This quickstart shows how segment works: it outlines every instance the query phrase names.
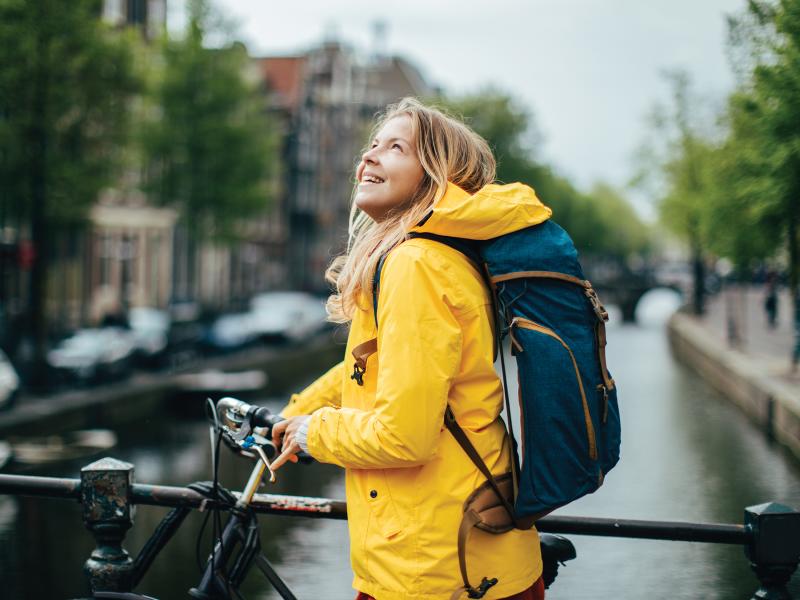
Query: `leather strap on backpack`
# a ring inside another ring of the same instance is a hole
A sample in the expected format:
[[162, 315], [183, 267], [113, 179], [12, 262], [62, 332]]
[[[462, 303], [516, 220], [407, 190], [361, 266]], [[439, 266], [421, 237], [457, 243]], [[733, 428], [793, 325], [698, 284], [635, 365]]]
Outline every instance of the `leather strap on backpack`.
[[[364, 342], [353, 348], [351, 352], [354, 358], [353, 372], [350, 378], [355, 381], [358, 385], [363, 386], [363, 376], [366, 370], [366, 362], [369, 356], [377, 352], [377, 338], [373, 338]], [[372, 290], [373, 312], [376, 328], [378, 327], [378, 297], [380, 281], [380, 277], [387, 255], [383, 254], [379, 259], [372, 281]]]
[[573, 284], [582, 288], [592, 307], [597, 317], [596, 334], [598, 349], [598, 357], [605, 393], [614, 388], [615, 382], [608, 374], [606, 359], [606, 335], [605, 324], [608, 320], [608, 314], [591, 282], [586, 280], [563, 273], [551, 271], [518, 271], [496, 276], [490, 279], [492, 285], [507, 281], [518, 279], [539, 278], [559, 280]]
[[458, 548], [459, 564], [463, 585], [456, 589], [450, 598], [454, 600], [466, 592], [469, 598], [481, 598], [487, 590], [498, 582], [498, 578], [491, 578], [483, 577], [480, 584], [476, 587], [471, 585], [467, 574], [466, 555], [466, 545], [470, 534], [474, 527], [493, 534], [500, 534], [505, 533], [513, 529], [514, 525], [503, 505], [499, 502], [499, 498], [508, 498], [512, 495], [510, 475], [508, 473], [496, 478], [496, 483], [500, 488], [501, 493], [499, 497], [489, 484], [488, 480], [474, 491], [467, 499], [464, 504], [464, 514], [458, 532]]
[[512, 506], [517, 494], [517, 476], [513, 465], [511, 473], [495, 478], [463, 430], [458, 424], [449, 405], [445, 409], [445, 425], [473, 463], [486, 478], [486, 482], [481, 486], [467, 499], [458, 534], [458, 546], [459, 566], [464, 586], [455, 591], [450, 600], [456, 600], [465, 590], [470, 598], [481, 598], [491, 586], [497, 583], [496, 578], [491, 579], [483, 578], [481, 584], [476, 588], [471, 585], [468, 578], [466, 564], [466, 544], [469, 534], [474, 527], [493, 533], [503, 533], [515, 528], [525, 530], [531, 528], [535, 522], [533, 518], [518, 519]]
[[353, 348], [352, 353], [355, 360], [354, 365], [354, 370], [351, 379], [355, 380], [358, 385], [363, 386], [363, 375], [366, 370], [366, 363], [368, 358], [377, 351], [377, 338], [373, 338]]
[[457, 422], [450, 406], [448, 405], [445, 412], [444, 424], [474, 464], [485, 477], [496, 494], [502, 505], [508, 513], [512, 521], [516, 524], [516, 519], [513, 507], [505, 497], [500, 488], [496, 480], [475, 448]]
[[551, 271], [518, 271], [496, 276], [491, 278], [492, 283], [496, 284], [502, 282], [515, 279], [536, 278], [540, 278], [557, 279], [578, 285], [585, 288], [592, 288], [591, 283], [587, 280], [583, 280], [573, 276], [564, 273]]

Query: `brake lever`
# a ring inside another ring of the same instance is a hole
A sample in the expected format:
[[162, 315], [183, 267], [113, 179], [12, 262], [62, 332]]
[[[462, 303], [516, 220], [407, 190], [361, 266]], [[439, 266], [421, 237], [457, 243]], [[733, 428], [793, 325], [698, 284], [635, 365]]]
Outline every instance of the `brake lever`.
[[268, 439], [256, 433], [254, 433], [241, 440], [237, 440], [236, 443], [244, 455], [254, 456], [249, 452], [255, 451], [260, 459], [263, 463], [270, 474], [270, 483], [276, 483], [276, 477], [269, 460], [263, 449], [263, 445], [268, 444], [272, 445]]
[[276, 483], [276, 478], [275, 474], [267, 457], [260, 445], [254, 443], [253, 447], [259, 456], [261, 460], [264, 464], [270, 475], [270, 483]]

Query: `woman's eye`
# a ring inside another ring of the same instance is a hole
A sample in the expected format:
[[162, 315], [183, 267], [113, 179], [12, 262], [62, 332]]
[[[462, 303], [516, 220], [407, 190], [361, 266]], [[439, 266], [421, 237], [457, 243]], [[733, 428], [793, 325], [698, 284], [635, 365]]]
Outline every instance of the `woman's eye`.
[[399, 144], [395, 143], [392, 147], [393, 149], [396, 148], [402, 150], [402, 148]]

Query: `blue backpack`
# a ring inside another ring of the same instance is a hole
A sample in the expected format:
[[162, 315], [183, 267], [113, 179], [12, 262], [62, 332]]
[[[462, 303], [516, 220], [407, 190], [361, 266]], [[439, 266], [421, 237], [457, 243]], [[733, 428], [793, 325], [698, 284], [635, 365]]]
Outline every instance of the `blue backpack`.
[[[514, 510], [516, 518], [538, 518], [557, 508], [598, 489], [619, 458], [621, 431], [616, 385], [607, 368], [605, 355], [607, 314], [590, 282], [585, 279], [574, 244], [564, 229], [551, 220], [486, 241], [476, 241], [424, 233], [413, 233], [409, 235], [443, 243], [461, 252], [474, 263], [494, 295], [497, 338], [509, 337], [517, 366], [521, 426], [522, 462], [514, 470], [517, 477]], [[377, 302], [382, 259], [374, 277], [373, 301], [377, 323]], [[507, 415], [511, 415], [506, 381], [504, 381]], [[356, 347], [356, 373], [366, 360], [359, 360]], [[509, 432], [515, 445], [512, 422], [509, 417]], [[503, 356], [500, 352], [503, 376], [506, 380]], [[486, 465], [476, 465], [486, 474]]]
[[516, 515], [537, 517], [597, 489], [619, 458], [621, 429], [616, 385], [607, 368], [605, 351], [607, 314], [590, 282], [585, 279], [574, 244], [566, 232], [553, 221], [546, 222], [482, 243], [480, 249], [494, 291], [499, 323], [510, 338], [517, 365], [521, 422], [522, 461], [515, 507]]

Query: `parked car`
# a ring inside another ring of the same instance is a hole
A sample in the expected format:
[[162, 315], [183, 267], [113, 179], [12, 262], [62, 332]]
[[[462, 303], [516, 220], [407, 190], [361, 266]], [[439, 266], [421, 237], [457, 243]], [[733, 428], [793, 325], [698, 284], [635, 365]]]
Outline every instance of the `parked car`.
[[206, 325], [202, 319], [201, 308], [196, 302], [182, 301], [171, 304], [169, 308], [170, 324], [167, 336], [166, 363], [172, 368], [179, 368], [188, 364], [195, 360], [201, 355], [206, 334]]
[[237, 313], [219, 316], [210, 326], [206, 337], [206, 344], [211, 352], [229, 352], [244, 348], [258, 341], [259, 337], [254, 325], [254, 316], [250, 313]]
[[250, 305], [254, 330], [263, 341], [286, 341], [297, 342], [308, 338], [319, 332], [327, 326], [324, 301], [308, 293], [293, 291], [282, 291], [265, 293], [255, 296], [251, 301]]
[[132, 334], [129, 330], [119, 327], [79, 329], [75, 334], [61, 341], [47, 356], [48, 363], [61, 381], [87, 384], [123, 378], [129, 374], [134, 360], [136, 348]]
[[128, 315], [128, 323], [136, 349], [137, 362], [145, 366], [157, 366], [161, 364], [165, 356], [167, 348], [169, 331], [171, 323], [170, 315], [165, 311], [147, 307], [137, 307], [129, 310]]
[[0, 349], [0, 410], [8, 409], [13, 405], [19, 393], [20, 379], [16, 370], [4, 352]]

